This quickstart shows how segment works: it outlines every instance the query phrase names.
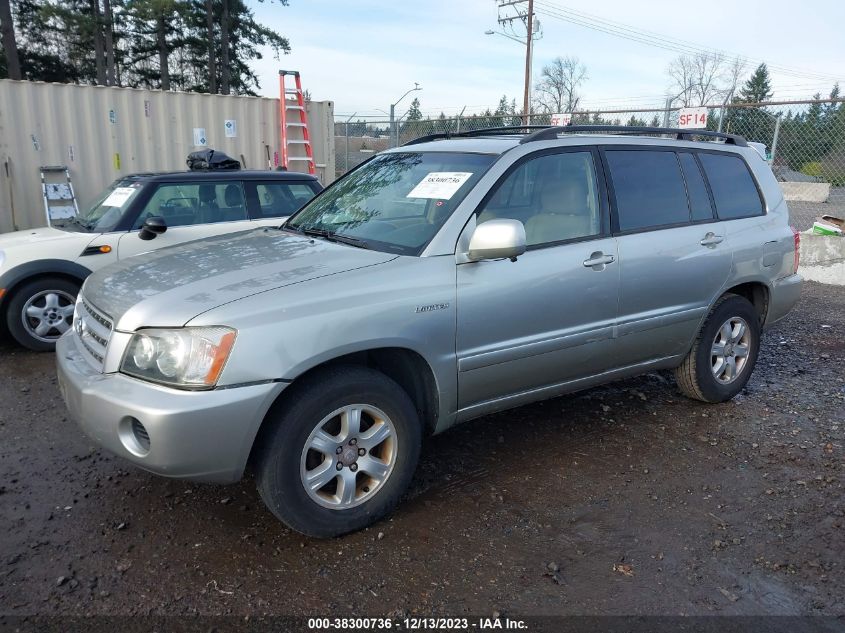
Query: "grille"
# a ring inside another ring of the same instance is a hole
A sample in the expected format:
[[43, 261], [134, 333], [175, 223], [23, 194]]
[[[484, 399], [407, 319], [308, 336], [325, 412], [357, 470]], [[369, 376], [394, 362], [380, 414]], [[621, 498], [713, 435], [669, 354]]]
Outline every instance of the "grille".
[[138, 419], [132, 419], [132, 430], [136, 440], [143, 450], [149, 451], [150, 445], [150, 439], [147, 431], [143, 424]]
[[113, 327], [111, 319], [98, 310], [82, 297], [78, 305], [74, 326], [75, 332], [82, 346], [97, 367], [102, 369], [106, 351]]

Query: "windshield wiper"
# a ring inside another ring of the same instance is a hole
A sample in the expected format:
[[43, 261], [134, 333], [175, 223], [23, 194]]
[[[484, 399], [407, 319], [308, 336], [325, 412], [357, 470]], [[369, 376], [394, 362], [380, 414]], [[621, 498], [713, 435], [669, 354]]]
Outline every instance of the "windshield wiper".
[[368, 246], [366, 241], [356, 238], [335, 233], [324, 229], [312, 228], [300, 228], [294, 229], [303, 234], [311, 236], [321, 237], [327, 240], [352, 246], [367, 249]]
[[89, 232], [93, 229], [92, 225], [81, 220], [79, 216], [73, 216], [69, 218], [65, 218], [59, 226], [61, 226], [69, 224], [73, 224]]

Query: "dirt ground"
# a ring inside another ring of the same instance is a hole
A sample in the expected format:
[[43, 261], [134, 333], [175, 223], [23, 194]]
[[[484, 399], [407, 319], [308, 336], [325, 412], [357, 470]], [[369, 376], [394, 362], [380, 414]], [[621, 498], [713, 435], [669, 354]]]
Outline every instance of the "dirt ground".
[[807, 283], [798, 309], [766, 335], [759, 363], [746, 391], [729, 404], [705, 405], [681, 397], [668, 374], [653, 374], [485, 418], [454, 429], [427, 442], [413, 487], [393, 517], [365, 531], [332, 541], [310, 540], [287, 530], [263, 508], [251, 479], [230, 487], [198, 486], [149, 475], [95, 448], [67, 417], [56, 386], [53, 355], [26, 353], [5, 342], [0, 350], [0, 614], [253, 614], [320, 615], [603, 614], [845, 614], [843, 445], [845, 441], [845, 288]]

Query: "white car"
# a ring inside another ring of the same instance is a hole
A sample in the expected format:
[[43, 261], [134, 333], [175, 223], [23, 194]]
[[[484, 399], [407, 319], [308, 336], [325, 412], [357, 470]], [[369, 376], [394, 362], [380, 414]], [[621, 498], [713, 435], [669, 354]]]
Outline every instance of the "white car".
[[53, 351], [57, 339], [71, 326], [77, 292], [85, 278], [94, 271], [120, 259], [197, 239], [279, 224], [280, 220], [296, 211], [323, 188], [316, 178], [306, 174], [277, 171], [206, 171], [132, 175], [117, 180], [102, 194], [91, 208], [70, 220], [53, 221], [53, 227], [19, 231], [0, 235], [0, 314], [13, 338], [22, 345], [36, 351]]

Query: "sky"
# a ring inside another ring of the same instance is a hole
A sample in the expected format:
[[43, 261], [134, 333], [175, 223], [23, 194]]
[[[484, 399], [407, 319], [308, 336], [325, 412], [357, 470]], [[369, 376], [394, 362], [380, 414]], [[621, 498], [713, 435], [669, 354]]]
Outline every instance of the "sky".
[[[413, 97], [419, 98], [423, 114], [455, 116], [466, 106], [466, 114], [495, 108], [503, 94], [521, 104], [524, 78], [525, 46], [500, 35], [485, 35], [486, 30], [499, 30], [497, 0], [354, 0], [290, 0], [287, 8], [270, 1], [250, 3], [258, 20], [289, 38], [292, 51], [278, 60], [267, 50], [264, 59], [252, 63], [261, 84], [260, 94], [278, 96], [278, 68], [300, 70], [303, 84], [314, 100], [334, 101], [336, 117], [385, 118], [390, 106], [417, 82], [423, 90], [409, 94], [396, 106], [397, 116], [405, 112]], [[679, 54], [670, 38], [700, 48], [718, 50], [747, 60], [749, 74], [762, 60], [771, 66], [775, 99], [807, 99], [817, 92], [827, 95], [837, 78], [845, 86], [845, 41], [841, 32], [845, 19], [845, 2], [831, 0], [797, 3], [793, 0], [729, 1], [535, 0], [535, 11], [542, 27], [542, 37], [535, 43], [533, 70], [535, 83], [543, 66], [558, 56], [577, 56], [586, 67], [588, 76], [581, 89], [583, 107], [597, 109], [658, 107], [664, 100], [670, 83], [665, 70]], [[631, 35], [631, 28], [649, 32], [649, 45], [562, 20], [562, 15], [595, 25], [595, 18], [616, 23], [613, 29]]]

